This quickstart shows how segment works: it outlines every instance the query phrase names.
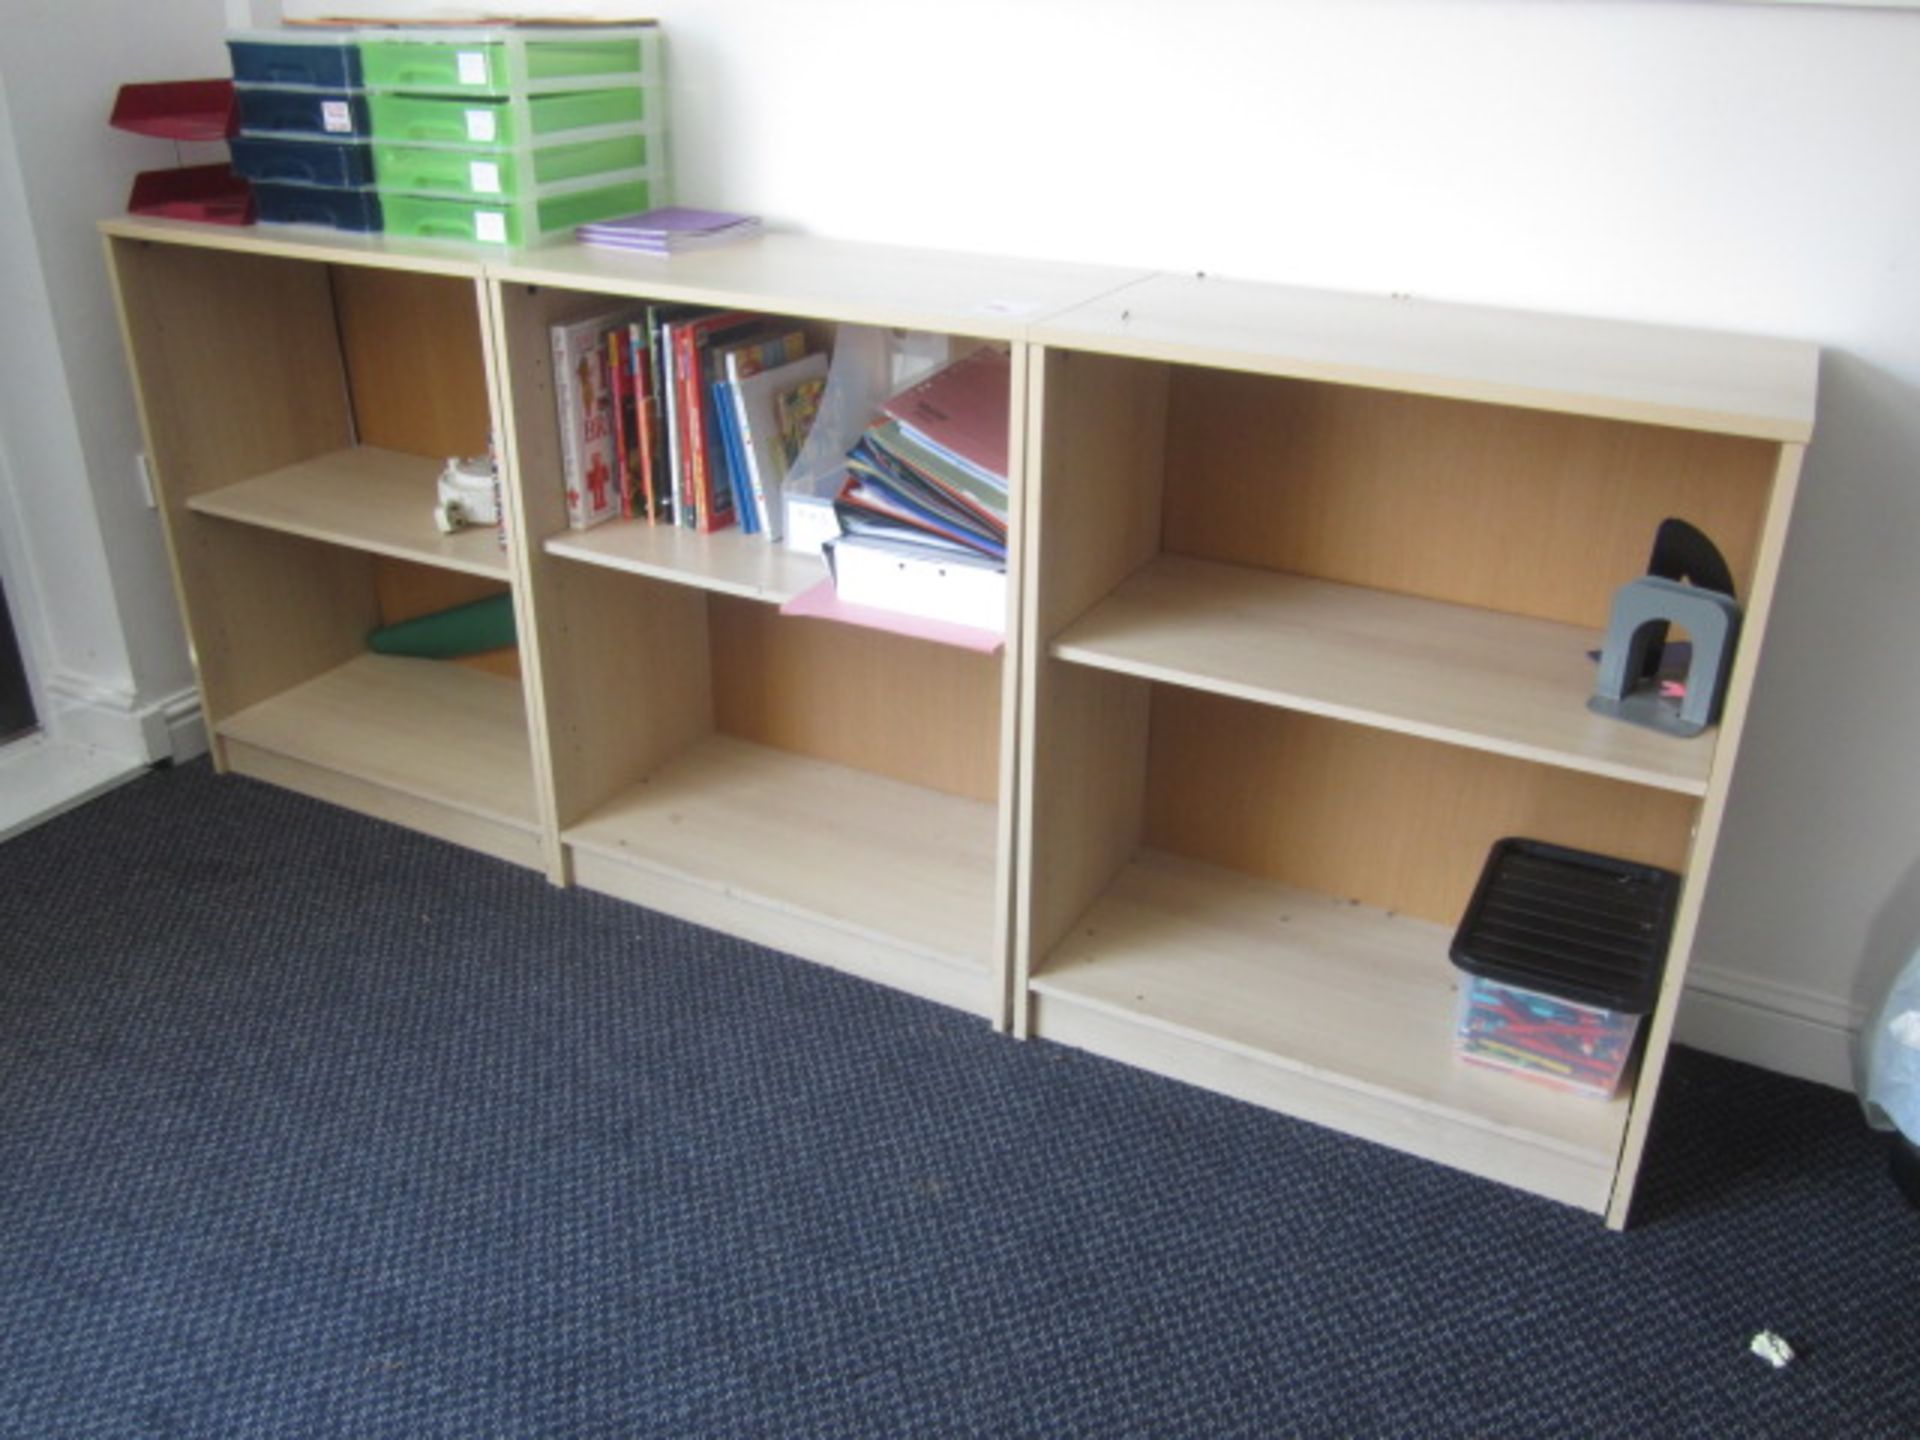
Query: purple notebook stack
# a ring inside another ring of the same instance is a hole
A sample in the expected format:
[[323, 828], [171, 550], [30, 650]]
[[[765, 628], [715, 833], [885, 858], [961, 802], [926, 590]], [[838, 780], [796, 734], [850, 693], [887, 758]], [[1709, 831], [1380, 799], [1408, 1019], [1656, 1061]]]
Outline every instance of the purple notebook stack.
[[751, 237], [761, 230], [761, 220], [756, 216], [679, 207], [663, 207], [632, 215], [584, 224], [576, 229], [576, 239], [585, 244], [665, 256], [689, 249], [709, 247]]

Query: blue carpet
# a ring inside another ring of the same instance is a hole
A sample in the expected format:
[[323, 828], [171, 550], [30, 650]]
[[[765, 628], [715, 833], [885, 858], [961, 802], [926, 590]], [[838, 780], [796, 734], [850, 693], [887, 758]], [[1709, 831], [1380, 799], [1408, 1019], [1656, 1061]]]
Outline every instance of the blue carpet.
[[[1884, 1436], [1920, 1434], [1920, 1215], [1904, 1207], [1848, 1096], [1683, 1050], [1673, 1061], [1633, 1231], [1615, 1236], [1592, 1217], [1051, 1045], [1013, 1043], [965, 1017], [242, 779], [217, 779], [201, 764], [156, 773], [0, 847], [0, 1435], [11, 1437], [1670, 1435]], [[1746, 1352], [1763, 1326], [1788, 1336], [1801, 1358], [1777, 1373]]]

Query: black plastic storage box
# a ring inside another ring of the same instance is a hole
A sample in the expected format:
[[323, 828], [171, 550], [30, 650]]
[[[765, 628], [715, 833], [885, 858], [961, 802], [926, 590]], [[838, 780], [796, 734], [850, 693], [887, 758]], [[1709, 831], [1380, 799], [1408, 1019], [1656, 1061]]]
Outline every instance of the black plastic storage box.
[[1679, 890], [1679, 876], [1665, 870], [1532, 840], [1508, 838], [1495, 843], [1450, 951], [1463, 976], [1456, 1027], [1457, 1050], [1470, 1063], [1519, 1073], [1573, 1092], [1601, 1098], [1613, 1097], [1631, 1056], [1641, 1019], [1658, 998]]

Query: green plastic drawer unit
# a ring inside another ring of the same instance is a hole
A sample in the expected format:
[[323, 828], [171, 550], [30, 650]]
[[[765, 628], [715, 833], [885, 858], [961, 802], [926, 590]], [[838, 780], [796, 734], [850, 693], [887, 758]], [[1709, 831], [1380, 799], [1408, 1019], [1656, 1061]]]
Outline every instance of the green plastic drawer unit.
[[373, 137], [381, 142], [513, 146], [536, 140], [568, 137], [578, 132], [628, 126], [652, 120], [658, 108], [657, 93], [636, 85], [610, 89], [552, 92], [523, 97], [456, 97], [377, 92], [367, 98]]
[[568, 189], [514, 201], [484, 201], [464, 198], [382, 192], [385, 229], [390, 234], [417, 238], [458, 240], [513, 247], [529, 245], [587, 222], [645, 210], [668, 202], [664, 186], [643, 176], [619, 179], [607, 184]]
[[438, 30], [397, 30], [363, 33], [359, 50], [366, 89], [419, 93], [469, 95], [510, 95], [557, 89], [603, 88], [625, 84], [654, 85], [659, 75], [657, 27], [595, 27], [522, 29], [502, 27]]
[[528, 147], [482, 149], [375, 143], [374, 170], [383, 191], [513, 199], [529, 197], [545, 187], [572, 181], [583, 181], [612, 173], [656, 169], [654, 135], [638, 127], [622, 134], [584, 141]]

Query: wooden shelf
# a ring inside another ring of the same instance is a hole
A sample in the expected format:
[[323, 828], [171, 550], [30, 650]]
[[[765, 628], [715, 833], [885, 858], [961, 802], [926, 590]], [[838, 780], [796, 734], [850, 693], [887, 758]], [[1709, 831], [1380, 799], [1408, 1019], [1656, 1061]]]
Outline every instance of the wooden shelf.
[[604, 524], [584, 531], [571, 531], [549, 537], [542, 548], [551, 555], [774, 604], [782, 604], [816, 585], [826, 573], [820, 557], [804, 555], [756, 535], [750, 537], [734, 529], [704, 535], [682, 527], [628, 521]]
[[1164, 555], [1147, 565], [1053, 641], [1050, 654], [1075, 663], [1692, 795], [1704, 794], [1714, 751], [1713, 734], [1683, 740], [1588, 712], [1598, 635], [1578, 627], [1209, 561]]
[[540, 864], [538, 811], [522, 691], [516, 682], [452, 663], [367, 654], [238, 713], [218, 726], [232, 768], [408, 823], [528, 865]]
[[1034, 1033], [1097, 1051], [1592, 1210], [1605, 1210], [1628, 1111], [1627, 1100], [1593, 1101], [1466, 1065], [1452, 1051], [1456, 975], [1446, 955], [1451, 933], [1442, 927], [1155, 852], [1145, 852], [1124, 869], [1032, 979]]
[[639, 892], [677, 912], [688, 908], [684, 886], [722, 904], [691, 917], [704, 920], [723, 911], [741, 933], [753, 933], [744, 912], [757, 911], [775, 921], [782, 948], [808, 955], [807, 935], [834, 931], [849, 944], [815, 946], [811, 957], [869, 974], [875, 952], [894, 958], [872, 977], [978, 1011], [996, 940], [996, 820], [993, 807], [724, 736], [714, 735], [564, 832], [580, 883], [622, 895], [649, 875], [669, 884]]
[[187, 508], [199, 513], [437, 567], [507, 581], [510, 566], [493, 526], [475, 527], [445, 536], [433, 523], [437, 478], [444, 463], [366, 445], [334, 452], [189, 499]]

